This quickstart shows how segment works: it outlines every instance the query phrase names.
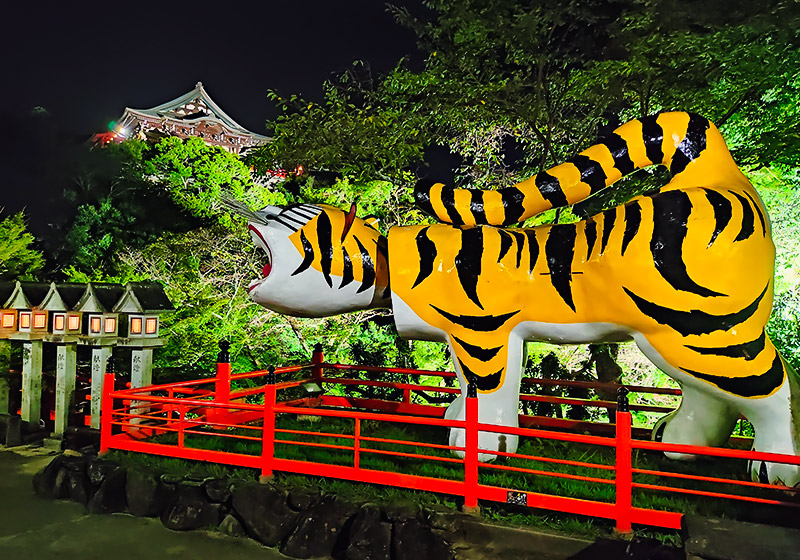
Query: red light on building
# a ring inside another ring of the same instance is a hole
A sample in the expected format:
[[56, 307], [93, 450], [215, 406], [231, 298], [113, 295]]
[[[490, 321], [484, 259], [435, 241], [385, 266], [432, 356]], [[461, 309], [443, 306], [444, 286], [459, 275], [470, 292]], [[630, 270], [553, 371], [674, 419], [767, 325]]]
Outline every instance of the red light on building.
[[20, 313], [20, 318], [19, 320], [20, 328], [25, 329], [30, 329], [31, 325], [31, 313]]
[[72, 331], [76, 331], [80, 330], [80, 315], [69, 315], [67, 321], [67, 326], [68, 330]]
[[145, 334], [155, 334], [158, 329], [158, 322], [157, 318], [146, 318]]
[[101, 321], [101, 317], [91, 317], [90, 322], [90, 331], [93, 333], [100, 333], [101, 331], [102, 322]]
[[138, 335], [142, 334], [142, 326], [143, 328], [142, 322], [143, 322], [141, 317], [132, 317], [130, 321], [130, 334]]
[[53, 331], [64, 331], [65, 329], [66, 319], [65, 315], [61, 314], [54, 315]]
[[107, 334], [113, 334], [116, 330], [117, 321], [116, 318], [110, 317], [105, 319], [105, 325], [104, 332]]

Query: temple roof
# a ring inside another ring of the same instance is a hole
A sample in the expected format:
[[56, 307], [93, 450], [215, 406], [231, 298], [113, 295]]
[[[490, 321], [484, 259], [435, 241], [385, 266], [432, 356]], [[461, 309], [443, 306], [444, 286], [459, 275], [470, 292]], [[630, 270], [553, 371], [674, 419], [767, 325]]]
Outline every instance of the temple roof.
[[165, 103], [149, 109], [138, 109], [126, 108], [124, 113], [134, 115], [147, 116], [160, 119], [167, 118], [192, 124], [202, 121], [215, 121], [238, 133], [251, 136], [258, 140], [269, 141], [269, 137], [251, 132], [239, 124], [222, 110], [210, 97], [203, 86], [202, 82], [198, 82], [194, 89], [183, 95]]

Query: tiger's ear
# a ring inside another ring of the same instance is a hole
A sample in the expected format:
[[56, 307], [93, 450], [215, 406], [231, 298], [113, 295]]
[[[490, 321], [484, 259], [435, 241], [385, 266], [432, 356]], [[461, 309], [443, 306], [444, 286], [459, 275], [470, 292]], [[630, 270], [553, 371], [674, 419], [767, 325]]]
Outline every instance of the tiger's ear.
[[357, 206], [357, 198], [352, 204], [349, 212], [345, 217], [344, 227], [341, 238], [342, 243], [353, 224], [356, 216]]
[[364, 220], [368, 226], [376, 230], [379, 230], [379, 225], [380, 221], [378, 217], [373, 215], [372, 215], [365, 217]]

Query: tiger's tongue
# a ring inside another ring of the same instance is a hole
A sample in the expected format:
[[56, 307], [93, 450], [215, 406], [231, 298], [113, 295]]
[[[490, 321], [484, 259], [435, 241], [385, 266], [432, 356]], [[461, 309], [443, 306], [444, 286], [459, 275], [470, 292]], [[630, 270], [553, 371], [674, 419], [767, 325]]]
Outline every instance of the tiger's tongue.
[[262, 273], [264, 278], [265, 278], [270, 274], [272, 266], [270, 262], [268, 262], [263, 268]]

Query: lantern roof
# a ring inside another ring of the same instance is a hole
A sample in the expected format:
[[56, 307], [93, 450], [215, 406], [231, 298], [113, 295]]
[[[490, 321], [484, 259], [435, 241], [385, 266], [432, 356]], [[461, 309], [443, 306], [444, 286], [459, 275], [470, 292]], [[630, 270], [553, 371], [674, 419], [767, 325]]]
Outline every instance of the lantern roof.
[[50, 288], [40, 305], [42, 309], [57, 311], [70, 311], [74, 309], [86, 291], [86, 284], [76, 283], [58, 283], [52, 282]]
[[3, 305], [3, 307], [7, 307], [5, 304], [7, 303], [15, 289], [16, 285], [14, 282], [0, 282], [0, 301]]
[[97, 283], [93, 282], [88, 284], [84, 293], [80, 300], [75, 306], [75, 310], [87, 312], [97, 312], [104, 313], [112, 310], [121, 297], [125, 290], [122, 285], [110, 283]]
[[50, 285], [45, 283], [29, 282], [23, 282], [17, 281], [11, 294], [5, 303], [4, 307], [12, 309], [32, 309], [40, 306], [50, 289]]
[[126, 286], [125, 292], [114, 307], [113, 311], [117, 312], [138, 313], [160, 313], [166, 311], [173, 310], [174, 306], [167, 296], [162, 285], [156, 282], [142, 283], [129, 282]]

